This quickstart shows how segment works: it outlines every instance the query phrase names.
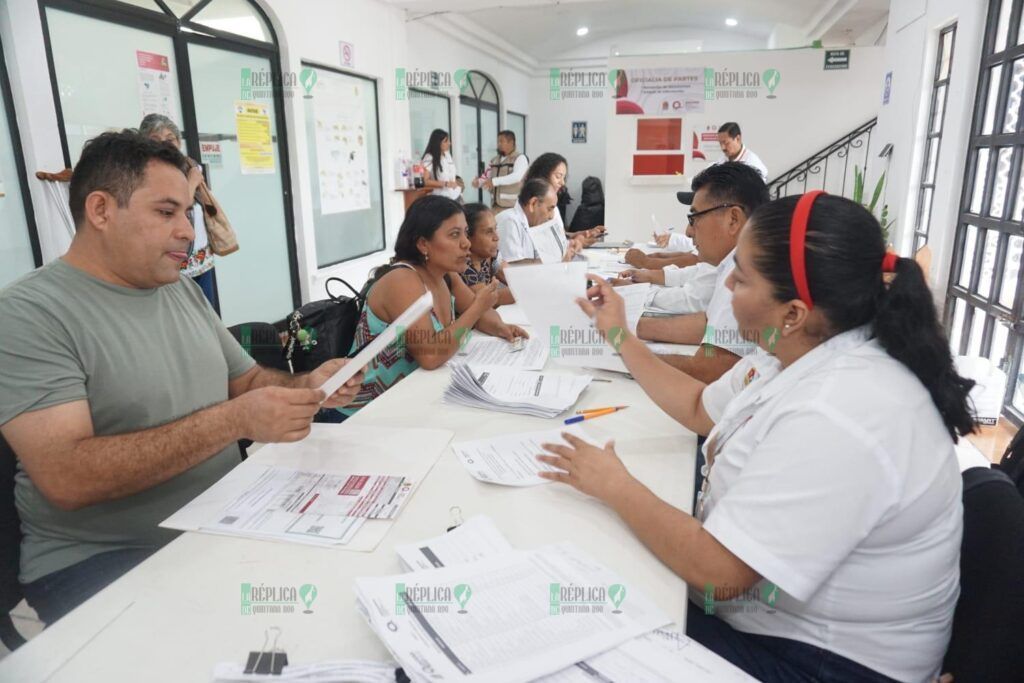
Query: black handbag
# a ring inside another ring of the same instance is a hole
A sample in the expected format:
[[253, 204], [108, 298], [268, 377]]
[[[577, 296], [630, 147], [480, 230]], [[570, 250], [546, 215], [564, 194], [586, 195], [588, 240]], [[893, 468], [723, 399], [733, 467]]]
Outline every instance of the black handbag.
[[[351, 348], [365, 298], [347, 282], [340, 278], [332, 277], [325, 283], [328, 299], [308, 303], [296, 310], [286, 318], [287, 336], [284, 347], [284, 360], [291, 373], [310, 372], [327, 360], [347, 356]], [[331, 292], [331, 285], [336, 282], [341, 283], [351, 291], [353, 296], [336, 295]]]

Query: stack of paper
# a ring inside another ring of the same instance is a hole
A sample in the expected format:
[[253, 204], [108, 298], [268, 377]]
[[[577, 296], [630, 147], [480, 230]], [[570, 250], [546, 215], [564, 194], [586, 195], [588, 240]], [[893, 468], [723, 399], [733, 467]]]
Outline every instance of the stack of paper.
[[622, 579], [571, 544], [558, 544], [531, 551], [511, 551], [475, 562], [387, 577], [360, 578], [354, 583], [358, 604], [371, 627], [412, 680], [513, 682], [529, 680], [556, 672], [671, 622], [636, 586], [625, 584]]
[[515, 344], [500, 338], [470, 332], [468, 340], [449, 362], [451, 365], [469, 363], [477, 367], [508, 367], [526, 370], [543, 370], [548, 354], [548, 347], [543, 339], [531, 338], [522, 338]]
[[536, 456], [545, 452], [542, 443], [565, 444], [562, 433], [567, 432], [585, 440], [587, 436], [581, 425], [574, 424], [557, 429], [507, 435], [451, 444], [453, 452], [470, 474], [479, 481], [509, 486], [533, 486], [552, 482], [539, 476], [539, 472], [559, 470], [538, 460]]
[[[240, 664], [232, 662], [221, 662], [214, 667], [213, 683], [242, 683], [252, 681], [287, 683], [291, 682], [312, 683], [395, 683], [397, 664], [360, 660], [329, 660], [310, 664], [294, 665], [285, 665], [279, 674], [269, 673], [264, 674], [252, 673], [245, 673], [245, 668]], [[265, 662], [269, 660], [271, 653], [265, 653]]]
[[570, 375], [532, 372], [496, 367], [485, 368], [467, 364], [459, 364], [452, 367], [451, 382], [442, 399], [447, 403], [547, 418], [555, 417], [575, 404], [583, 390], [590, 384], [592, 377], [588, 375]]
[[[671, 683], [675, 681], [723, 681], [746, 682], [755, 680], [702, 645], [684, 635], [678, 626], [672, 625], [654, 630], [627, 641], [612, 649], [574, 664], [538, 680], [547, 683]], [[500, 556], [512, 550], [512, 546], [489, 517], [478, 514], [442, 536], [395, 548], [404, 566], [411, 570], [456, 565]], [[628, 592], [622, 604], [630, 598]]]

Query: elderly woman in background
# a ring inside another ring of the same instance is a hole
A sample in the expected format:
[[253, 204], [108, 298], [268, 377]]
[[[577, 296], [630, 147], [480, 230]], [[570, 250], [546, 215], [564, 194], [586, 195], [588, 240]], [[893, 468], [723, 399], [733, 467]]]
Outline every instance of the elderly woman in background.
[[[188, 258], [181, 263], [182, 274], [191, 278], [198, 284], [214, 309], [220, 313], [214, 271], [214, 255], [210, 248], [203, 210], [197, 194], [199, 187], [203, 182], [202, 167], [189, 157], [191, 167], [188, 178], [190, 193], [195, 199], [191, 219], [195, 234]], [[142, 121], [139, 127], [139, 134], [160, 142], [168, 142], [174, 145], [180, 150], [182, 146], [181, 132], [177, 125], [168, 117], [158, 114], [148, 114]]]

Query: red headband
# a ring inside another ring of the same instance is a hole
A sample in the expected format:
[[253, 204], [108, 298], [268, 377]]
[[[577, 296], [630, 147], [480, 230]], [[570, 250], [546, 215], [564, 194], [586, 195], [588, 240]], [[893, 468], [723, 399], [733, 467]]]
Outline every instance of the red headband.
[[813, 203], [819, 195], [826, 194], [821, 190], [813, 190], [802, 195], [798, 201], [791, 221], [790, 232], [790, 264], [793, 278], [799, 298], [804, 302], [809, 309], [813, 309], [813, 304], [810, 294], [807, 278], [805, 254], [805, 243], [808, 220]]
[[882, 273], [895, 273], [897, 263], [900, 258], [898, 254], [891, 252], [887, 252], [883, 258], [882, 263]]

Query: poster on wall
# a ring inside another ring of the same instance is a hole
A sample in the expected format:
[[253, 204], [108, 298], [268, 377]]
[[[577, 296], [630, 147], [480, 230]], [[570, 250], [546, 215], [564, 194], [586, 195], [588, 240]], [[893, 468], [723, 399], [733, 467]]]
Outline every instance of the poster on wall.
[[321, 215], [364, 210], [371, 208], [368, 152], [367, 117], [364, 105], [364, 84], [347, 79], [328, 76], [318, 80], [313, 90], [313, 103], [316, 137], [315, 143]]
[[575, 144], [587, 144], [587, 121], [573, 121], [572, 125], [571, 142]]
[[273, 174], [275, 170], [275, 163], [269, 111], [269, 105], [250, 101], [235, 101], [236, 128], [240, 159], [241, 174]]
[[172, 85], [169, 64], [169, 58], [165, 55], [138, 50], [136, 54], [138, 73], [138, 80], [139, 100], [142, 117], [154, 113], [163, 115], [174, 119], [176, 109], [175, 94]]
[[692, 133], [692, 149], [691, 153], [694, 160], [711, 160], [717, 158], [721, 155], [721, 151], [717, 135], [718, 124], [705, 124], [703, 130], [698, 131], [696, 126]]
[[705, 96], [704, 83], [704, 69], [697, 67], [681, 68], [635, 69], [618, 69], [615, 74], [615, 87], [616, 113], [622, 115], [669, 115], [678, 116], [685, 113], [703, 113]]
[[223, 166], [223, 152], [221, 143], [214, 141], [200, 141], [200, 157], [202, 162], [217, 167]]

